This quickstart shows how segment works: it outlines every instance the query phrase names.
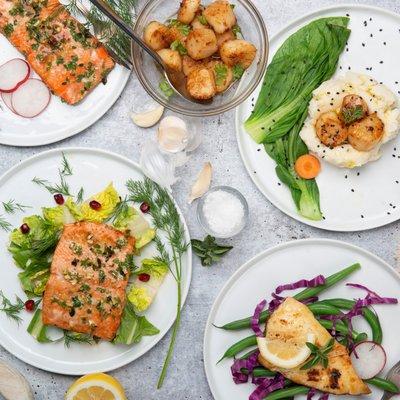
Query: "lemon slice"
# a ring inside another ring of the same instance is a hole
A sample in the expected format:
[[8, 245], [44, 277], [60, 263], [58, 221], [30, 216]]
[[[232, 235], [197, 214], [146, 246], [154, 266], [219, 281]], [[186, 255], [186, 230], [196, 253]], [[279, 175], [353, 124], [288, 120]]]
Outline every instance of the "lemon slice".
[[65, 400], [127, 400], [124, 390], [120, 383], [115, 378], [103, 373], [97, 373], [84, 376], [78, 379], [68, 390], [65, 396]]
[[[277, 367], [288, 369], [294, 368], [304, 363], [311, 354], [311, 350], [307, 347], [306, 342], [300, 343], [278, 340], [273, 340], [263, 337], [258, 337], [257, 340], [261, 356], [270, 363]], [[309, 333], [306, 341], [315, 344], [315, 334]]]

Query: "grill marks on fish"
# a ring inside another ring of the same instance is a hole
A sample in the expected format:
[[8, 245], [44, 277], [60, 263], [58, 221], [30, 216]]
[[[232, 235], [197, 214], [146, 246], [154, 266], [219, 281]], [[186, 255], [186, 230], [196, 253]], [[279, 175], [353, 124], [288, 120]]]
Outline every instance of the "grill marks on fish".
[[0, 0], [0, 30], [19, 51], [23, 53], [32, 67], [54, 94], [58, 96], [65, 102], [69, 104], [75, 104], [80, 101], [103, 80], [114, 67], [115, 63], [105, 48], [83, 25], [70, 15], [63, 5], [57, 0], [32, 0], [28, 2], [20, 0]]
[[76, 332], [85, 333], [107, 340], [113, 339], [120, 324], [122, 314], [126, 299], [126, 288], [133, 262], [134, 245], [135, 241], [133, 237], [127, 237], [121, 232], [107, 225], [90, 222], [81, 222], [65, 226], [52, 260], [50, 279], [47, 284], [43, 300], [43, 323]]

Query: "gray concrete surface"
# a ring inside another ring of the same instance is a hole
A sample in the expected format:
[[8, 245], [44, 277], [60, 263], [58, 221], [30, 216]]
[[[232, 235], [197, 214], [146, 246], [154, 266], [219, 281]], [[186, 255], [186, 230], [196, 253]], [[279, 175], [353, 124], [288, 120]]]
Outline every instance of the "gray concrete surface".
[[[267, 201], [252, 183], [240, 159], [234, 132], [234, 112], [223, 115], [202, 120], [201, 125], [204, 136], [204, 143], [193, 155], [187, 165], [180, 170], [181, 181], [174, 186], [175, 196], [186, 217], [192, 237], [198, 238], [203, 236], [195, 218], [195, 207], [187, 205], [186, 198], [194, 175], [198, 173], [202, 162], [210, 160], [214, 167], [213, 185], [226, 184], [237, 188], [247, 197], [250, 208], [250, 223], [242, 234], [227, 242], [235, 247], [219, 264], [208, 269], [202, 267], [197, 258], [194, 258], [192, 286], [183, 313], [182, 323], [168, 376], [163, 388], [157, 392], [155, 386], [169, 341], [169, 334], [154, 348], [140, 359], [112, 373], [124, 384], [129, 400], [166, 399], [198, 399], [207, 400], [212, 399], [204, 373], [202, 358], [203, 333], [207, 316], [214, 299], [225, 282], [240, 265], [262, 250], [285, 241], [311, 237], [320, 237], [344, 240], [370, 250], [391, 264], [395, 266], [400, 224], [396, 223], [382, 228], [362, 233], [339, 234], [322, 231], [301, 224], [284, 215]], [[24, 148], [0, 147], [0, 174], [27, 157], [47, 149], [62, 146], [83, 146], [105, 148], [137, 161], [142, 142], [152, 135], [153, 131], [140, 129], [133, 125], [128, 116], [129, 111], [140, 106], [148, 99], [134, 75], [121, 97], [101, 120], [81, 134], [53, 145], [39, 148]], [[322, 7], [346, 2], [322, 0], [254, 0], [263, 15], [272, 35], [289, 21], [302, 15]], [[26, 375], [34, 388], [37, 400], [51, 400], [62, 399], [65, 391], [72, 382], [73, 378], [47, 373], [28, 366], [0, 348], [0, 358], [8, 361]], [[400, 4], [398, 0], [370, 0], [361, 2], [383, 7], [400, 13]]]

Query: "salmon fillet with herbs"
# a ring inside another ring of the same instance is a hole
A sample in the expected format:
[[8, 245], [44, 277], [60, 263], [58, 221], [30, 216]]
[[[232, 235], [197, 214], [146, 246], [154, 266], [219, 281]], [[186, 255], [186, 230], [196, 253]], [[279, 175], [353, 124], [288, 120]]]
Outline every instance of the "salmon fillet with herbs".
[[51, 266], [51, 274], [44, 293], [42, 315], [44, 325], [53, 325], [63, 329], [81, 333], [86, 333], [107, 340], [112, 340], [115, 336], [120, 324], [122, 314], [126, 300], [126, 289], [133, 262], [135, 239], [107, 225], [90, 222], [79, 222], [65, 226], [54, 254]]
[[70, 14], [58, 0], [0, 0], [0, 30], [17, 49], [24, 54], [30, 65], [54, 94], [58, 96], [65, 102], [72, 105], [80, 101], [101, 82], [105, 80], [108, 74], [113, 68], [115, 64], [105, 48], [83, 25], [74, 18]]

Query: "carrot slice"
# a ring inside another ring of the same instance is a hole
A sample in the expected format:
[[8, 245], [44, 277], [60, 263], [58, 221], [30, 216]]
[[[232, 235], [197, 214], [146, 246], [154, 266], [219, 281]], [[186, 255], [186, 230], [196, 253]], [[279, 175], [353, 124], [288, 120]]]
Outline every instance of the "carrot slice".
[[296, 160], [295, 167], [296, 172], [301, 178], [306, 179], [312, 179], [316, 177], [320, 173], [321, 167], [319, 159], [314, 156], [310, 154], [306, 154], [301, 156]]

